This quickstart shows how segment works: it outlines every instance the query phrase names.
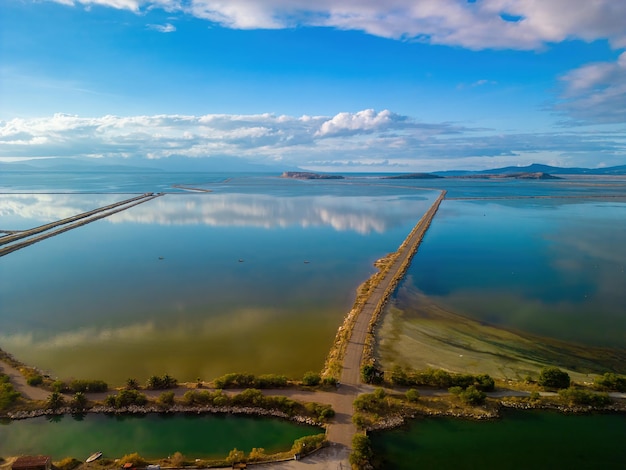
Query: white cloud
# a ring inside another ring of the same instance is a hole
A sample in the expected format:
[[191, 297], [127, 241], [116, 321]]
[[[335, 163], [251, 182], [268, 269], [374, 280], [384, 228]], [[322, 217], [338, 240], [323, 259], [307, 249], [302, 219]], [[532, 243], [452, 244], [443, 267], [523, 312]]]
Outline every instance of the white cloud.
[[317, 136], [328, 136], [356, 134], [366, 132], [372, 132], [376, 130], [382, 130], [390, 126], [394, 122], [402, 121], [403, 118], [386, 110], [377, 113], [374, 109], [368, 109], [355, 113], [342, 112], [322, 123], [319, 130], [314, 134]]
[[571, 71], [564, 75], [561, 79], [565, 86], [562, 98], [562, 102], [557, 105], [557, 109], [565, 112], [574, 119], [592, 122], [615, 123], [626, 123], [626, 51], [618, 57], [617, 62], [606, 62], [590, 64]]
[[626, 2], [619, 0], [572, 1], [568, 0], [480, 0], [471, 3], [466, 0], [320, 0], [313, 2], [305, 0], [51, 0], [60, 3], [75, 5], [101, 5], [138, 12], [142, 9], [161, 8], [167, 11], [181, 12], [217, 23], [230, 28], [244, 29], [267, 28], [285, 28], [297, 26], [320, 26], [362, 31], [373, 35], [397, 39], [415, 39], [435, 44], [455, 45], [473, 49], [495, 48], [536, 49], [545, 44], [572, 39], [590, 41], [607, 38], [616, 49], [626, 47], [626, 29], [623, 22], [626, 17]]
[[448, 162], [456, 159], [505, 157], [514, 159], [521, 154], [529, 155], [550, 152], [578, 159], [575, 164], [594, 167], [601, 163], [616, 164], [626, 156], [626, 144], [622, 131], [586, 133], [580, 131], [525, 134], [500, 134], [484, 129], [474, 129], [446, 123], [425, 123], [388, 111], [363, 110], [355, 113], [344, 112], [333, 116], [237, 115], [216, 114], [199, 116], [177, 115], [81, 117], [61, 114], [46, 117], [26, 119], [18, 118], [0, 123], [0, 158], [67, 157], [110, 157], [160, 159], [171, 157], [238, 157], [262, 163], [281, 162], [287, 165], [305, 167], [338, 165], [385, 168], [402, 165], [406, 168], [413, 168], [427, 159], [445, 168]]
[[168, 33], [176, 31], [176, 27], [169, 23], [167, 23], [163, 25], [155, 24], [148, 24], [147, 27], [152, 30], [163, 33]]

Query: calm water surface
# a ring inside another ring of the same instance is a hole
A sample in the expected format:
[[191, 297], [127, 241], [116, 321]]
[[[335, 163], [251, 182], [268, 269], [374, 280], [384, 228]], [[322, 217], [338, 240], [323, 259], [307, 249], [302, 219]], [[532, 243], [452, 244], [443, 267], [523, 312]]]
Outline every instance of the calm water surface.
[[483, 422], [467, 421], [444, 418], [415, 420], [406, 428], [372, 434], [372, 444], [379, 462], [377, 468], [402, 470], [425, 469], [468, 469], [491, 468], [522, 469], [621, 469], [626, 459], [626, 418], [622, 415], [564, 415], [551, 412], [524, 411], [506, 414], [503, 420]]
[[89, 414], [78, 418], [68, 416], [58, 417], [54, 419], [36, 418], [0, 424], [0, 451], [2, 455], [39, 454], [51, 455], [55, 461], [70, 456], [84, 460], [95, 451], [101, 451], [106, 458], [118, 458], [137, 451], [143, 458], [162, 458], [180, 451], [187, 458], [225, 457], [235, 447], [248, 453], [253, 448], [264, 448], [268, 453], [288, 450], [295, 440], [305, 436], [318, 434], [323, 431], [316, 427], [296, 425], [285, 421], [232, 416], [162, 415], [153, 415], [126, 417]]
[[[187, 174], [182, 181], [195, 179], [195, 186], [211, 189], [212, 193], [189, 193], [180, 190], [0, 258], [0, 346], [22, 360], [62, 378], [98, 378], [119, 385], [131, 376], [142, 381], [151, 375], [167, 373], [181, 380], [211, 379], [228, 372], [277, 373], [298, 377], [308, 370], [320, 370], [337, 328], [352, 304], [356, 287], [374, 271], [373, 262], [398, 246], [438, 194], [434, 191], [358, 184], [298, 181], [256, 176], [229, 180]], [[0, 194], [3, 230], [34, 226], [129, 197], [126, 194]], [[96, 182], [77, 180], [75, 187], [82, 190], [118, 190], [128, 186], [125, 178], [120, 185], [112, 176], [110, 184], [94, 176]]]
[[[626, 242], [626, 198], [605, 200], [557, 199], [516, 199], [461, 201], [451, 200], [443, 203], [410, 268], [405, 283], [423, 292], [437, 303], [457, 313], [489, 323], [558, 339], [591, 345], [626, 348]], [[403, 308], [403, 298], [395, 298], [396, 306]]]

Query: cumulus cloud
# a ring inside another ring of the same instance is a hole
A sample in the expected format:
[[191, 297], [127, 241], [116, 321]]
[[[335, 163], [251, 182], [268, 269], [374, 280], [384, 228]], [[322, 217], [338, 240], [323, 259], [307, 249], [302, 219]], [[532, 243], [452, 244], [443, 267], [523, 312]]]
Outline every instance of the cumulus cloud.
[[626, 154], [626, 145], [621, 132], [609, 133], [561, 132], [524, 134], [501, 134], [485, 129], [477, 129], [446, 123], [423, 123], [411, 118], [388, 111], [363, 110], [355, 113], [344, 112], [333, 116], [292, 116], [268, 114], [244, 115], [215, 114], [198, 116], [176, 115], [82, 117], [62, 114], [39, 118], [17, 118], [0, 123], [0, 158], [67, 157], [110, 157], [160, 159], [175, 157], [203, 158], [208, 157], [238, 157], [264, 164], [279, 162], [283, 165], [308, 168], [337, 165], [355, 168], [390, 168], [401, 165], [405, 168], [415, 168], [425, 161], [437, 162], [438, 168], [447, 167], [446, 162], [466, 158], [516, 157], [521, 154], [549, 152], [587, 159], [586, 167], [622, 160]]
[[565, 87], [562, 97], [562, 101], [556, 106], [558, 110], [566, 112], [572, 118], [583, 121], [609, 123], [626, 123], [626, 51], [618, 57], [617, 62], [605, 62], [589, 64], [569, 72], [560, 78]]
[[616, 49], [626, 47], [626, 31], [622, 20], [626, 17], [626, 2], [613, 0], [579, 1], [573, 6], [571, 0], [480, 0], [473, 2], [465, 0], [358, 0], [318, 0], [314, 3], [307, 0], [174, 0], [51, 0], [60, 3], [72, 5], [101, 5], [138, 12], [143, 9], [157, 8], [184, 13], [231, 28], [244, 29], [267, 28], [285, 28], [297, 26], [319, 26], [362, 31], [373, 35], [396, 39], [413, 39], [436, 44], [460, 46], [472, 49], [496, 48], [537, 49], [546, 44], [572, 39], [590, 41], [607, 38]]

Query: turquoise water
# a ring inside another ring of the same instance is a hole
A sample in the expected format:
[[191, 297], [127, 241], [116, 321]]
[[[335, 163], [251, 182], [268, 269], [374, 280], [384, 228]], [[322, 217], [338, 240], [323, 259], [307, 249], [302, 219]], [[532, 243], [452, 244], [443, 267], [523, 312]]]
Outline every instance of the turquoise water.
[[113, 416], [88, 414], [80, 417], [65, 416], [52, 418], [43, 417], [0, 424], [0, 455], [41, 454], [51, 455], [55, 461], [69, 456], [83, 460], [96, 451], [102, 451], [105, 458], [118, 458], [137, 451], [143, 458], [162, 458], [180, 451], [186, 458], [223, 458], [235, 447], [248, 453], [253, 448], [263, 448], [269, 453], [289, 450], [295, 440], [305, 436], [318, 434], [324, 431], [312, 426], [304, 426], [278, 420], [231, 416], [165, 415], [125, 416]]
[[522, 469], [615, 469], [622, 468], [626, 459], [626, 417], [622, 415], [564, 415], [551, 412], [524, 411], [505, 414], [502, 420], [483, 422], [468, 421], [444, 418], [415, 420], [406, 428], [372, 434], [371, 439], [378, 463], [376, 469], [468, 469], [491, 468]]

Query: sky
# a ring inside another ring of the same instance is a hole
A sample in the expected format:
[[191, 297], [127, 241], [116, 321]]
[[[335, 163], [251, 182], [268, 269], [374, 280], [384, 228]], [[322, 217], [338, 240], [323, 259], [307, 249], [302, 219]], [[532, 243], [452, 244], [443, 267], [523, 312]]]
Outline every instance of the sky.
[[534, 162], [562, 166], [600, 167], [626, 164], [626, 0], [302, 0], [0, 0], [0, 162], [47, 157], [98, 158], [100, 162], [157, 160], [171, 158], [240, 158], [262, 164], [334, 172], [407, 172], [523, 166]]

